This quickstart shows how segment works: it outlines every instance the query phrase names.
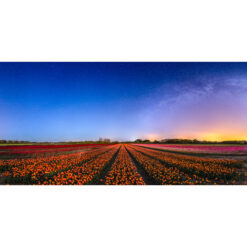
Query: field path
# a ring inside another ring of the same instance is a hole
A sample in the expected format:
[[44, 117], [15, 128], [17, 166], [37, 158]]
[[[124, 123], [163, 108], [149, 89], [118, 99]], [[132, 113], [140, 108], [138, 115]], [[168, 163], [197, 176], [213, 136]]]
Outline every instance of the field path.
[[146, 184], [147, 185], [157, 185], [158, 183], [153, 178], [149, 176], [142, 166], [137, 162], [128, 149], [128, 146], [127, 148], [125, 144], [125, 149], [126, 149], [133, 163], [136, 167], [138, 172], [142, 177], [144, 181]]
[[120, 150], [120, 146], [114, 155], [113, 155], [108, 164], [106, 164], [106, 165], [103, 169], [98, 176], [98, 177], [95, 178], [88, 184], [103, 185], [105, 184], [105, 179], [109, 171], [111, 170], [112, 166], [114, 163], [117, 157]]

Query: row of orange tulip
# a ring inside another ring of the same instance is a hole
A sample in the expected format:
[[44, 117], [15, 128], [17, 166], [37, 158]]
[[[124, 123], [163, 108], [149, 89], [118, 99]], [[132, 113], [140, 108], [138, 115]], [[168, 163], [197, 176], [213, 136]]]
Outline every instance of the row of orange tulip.
[[136, 150], [136, 149], [129, 145], [126, 146], [128, 150], [136, 161], [140, 164], [149, 176], [160, 184], [166, 185], [167, 184], [202, 184], [209, 183], [210, 181], [206, 179], [195, 176], [190, 176], [187, 174], [179, 170], [178, 168], [174, 167], [167, 167], [165, 166], [160, 162], [154, 159], [148, 157], [142, 154]]
[[[242, 173], [239, 168], [234, 166], [239, 163], [233, 160], [229, 160], [209, 159], [190, 156], [185, 155], [173, 154], [156, 150], [151, 150], [144, 148], [135, 146], [134, 149], [142, 154], [147, 155], [150, 157], [160, 161], [164, 164], [168, 166], [177, 168], [187, 174], [198, 177], [204, 178], [209, 180], [209, 183], [213, 183], [232, 184], [236, 183], [240, 178]], [[232, 166], [229, 165], [232, 164]]]
[[51, 179], [47, 176], [43, 182], [39, 181], [39, 184], [66, 185], [72, 185], [70, 184], [77, 185], [81, 185], [86, 184], [93, 180], [95, 176], [99, 175], [101, 171], [109, 162], [113, 156], [117, 151], [119, 147], [119, 145], [115, 145], [110, 151], [106, 152], [87, 162], [82, 165], [77, 165], [73, 166], [69, 169], [58, 173]]
[[112, 149], [110, 146], [99, 149], [81, 153], [69, 154], [62, 155], [56, 156], [35, 158], [25, 159], [17, 159], [2, 161], [2, 165], [8, 168], [7, 171], [3, 172], [0, 177], [4, 178], [11, 183], [17, 181], [27, 181], [30, 183], [37, 183], [45, 176], [51, 176], [61, 170], [68, 169], [69, 167], [77, 165], [92, 159], [97, 156], [102, 154]]
[[117, 157], [105, 179], [105, 184], [108, 185], [145, 185], [145, 183], [143, 179], [139, 173], [138, 173], [137, 169], [133, 163], [124, 146], [122, 144], [121, 147]]

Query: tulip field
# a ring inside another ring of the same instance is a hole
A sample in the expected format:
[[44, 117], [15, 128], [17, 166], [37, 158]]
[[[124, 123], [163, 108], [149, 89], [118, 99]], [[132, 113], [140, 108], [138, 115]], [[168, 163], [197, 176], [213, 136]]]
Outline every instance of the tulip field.
[[72, 153], [76, 152], [81, 151], [98, 148], [99, 147], [106, 146], [109, 144], [74, 144], [70, 145], [66, 144], [68, 145], [30, 145], [8, 146], [0, 146], [0, 159], [6, 159], [14, 157], [22, 158], [23, 157], [32, 157], [36, 156], [38, 157], [43, 156], [47, 156], [68, 153]]
[[246, 170], [244, 161], [229, 159], [206, 158], [168, 152], [132, 144], [110, 144], [106, 145], [100, 144], [94, 144], [90, 145], [58, 145], [15, 147], [6, 147], [0, 148], [0, 184], [11, 185], [223, 185], [246, 184]]
[[239, 155], [243, 154], [247, 155], [247, 146], [245, 145], [200, 145], [192, 144], [194, 145], [174, 144], [140, 144], [140, 146], [149, 147], [159, 149], [181, 152], [194, 153], [213, 154], [226, 154], [230, 155], [235, 154], [235, 155], [239, 154]]

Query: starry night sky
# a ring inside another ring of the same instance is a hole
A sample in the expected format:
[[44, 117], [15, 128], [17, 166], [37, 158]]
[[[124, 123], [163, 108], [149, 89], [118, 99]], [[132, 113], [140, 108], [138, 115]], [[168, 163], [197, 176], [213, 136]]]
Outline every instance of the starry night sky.
[[0, 139], [14, 140], [47, 141], [96, 140], [100, 137], [116, 140], [133, 140], [137, 138], [161, 139], [166, 138], [195, 138], [209, 140], [247, 139], [247, 63], [107, 63], [0, 63]]

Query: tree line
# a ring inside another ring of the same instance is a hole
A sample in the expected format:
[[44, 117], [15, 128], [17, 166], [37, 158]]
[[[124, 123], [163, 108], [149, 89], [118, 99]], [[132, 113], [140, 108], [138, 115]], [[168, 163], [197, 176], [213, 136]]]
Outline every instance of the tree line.
[[119, 143], [117, 142], [113, 142], [108, 138], [100, 138], [99, 140], [95, 141], [90, 140], [82, 141], [74, 141], [56, 142], [37, 142], [33, 141], [11, 140], [0, 140], [0, 144], [33, 144], [42, 144], [46, 145], [51, 144], [98, 144]]
[[[232, 140], [219, 142], [215, 141], [200, 141], [196, 139], [170, 139], [156, 140], [152, 141], [148, 139], [137, 139], [134, 141], [128, 141], [123, 143], [136, 143], [157, 144], [242, 144], [246, 145], [247, 144], [247, 140]], [[0, 140], [0, 144], [4, 145], [5, 144], [37, 144], [42, 144], [46, 145], [53, 144], [102, 144], [113, 143], [111, 144], [121, 143], [121, 141], [112, 141], [108, 138], [99, 138], [99, 140], [95, 141], [90, 140], [82, 141], [76, 141], [56, 142], [35, 142], [29, 141], [9, 140]]]
[[238, 140], [220, 141], [222, 142], [216, 141], [200, 141], [196, 139], [169, 139], [157, 140], [151, 141], [147, 139], [137, 139], [133, 142], [135, 143], [139, 143], [162, 144], [247, 144], [247, 140]]

